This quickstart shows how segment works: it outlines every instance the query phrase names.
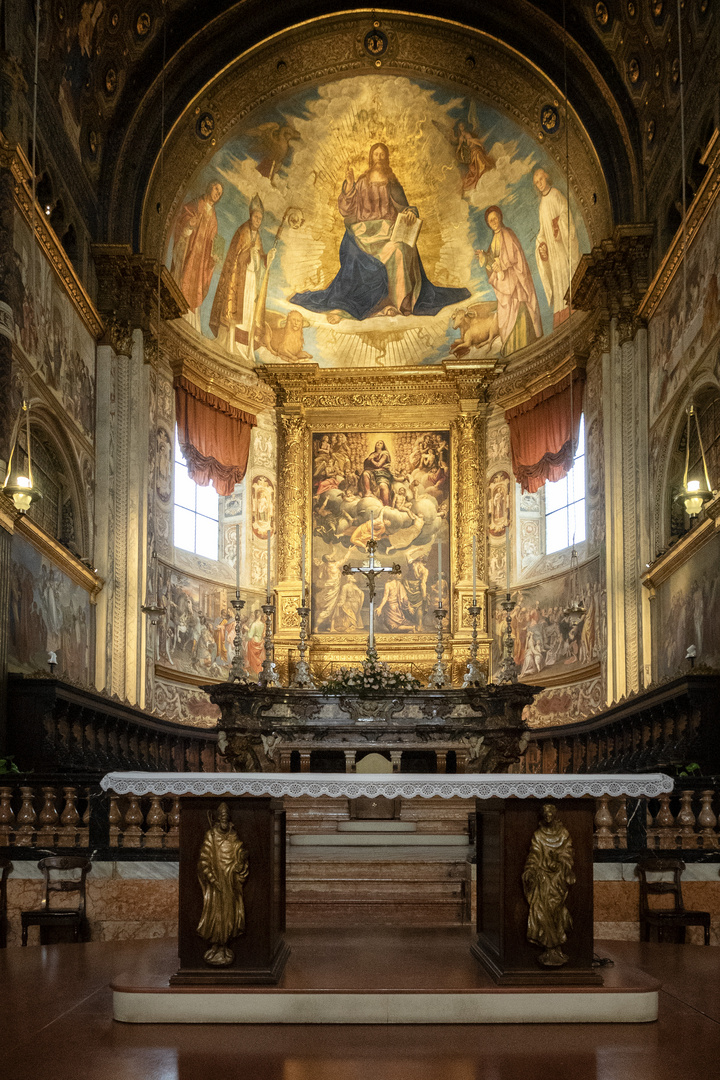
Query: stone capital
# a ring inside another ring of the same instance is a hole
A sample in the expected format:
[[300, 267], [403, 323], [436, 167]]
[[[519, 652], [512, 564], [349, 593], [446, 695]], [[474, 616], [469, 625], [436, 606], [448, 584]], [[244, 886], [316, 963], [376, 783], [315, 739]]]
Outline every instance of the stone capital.
[[133, 252], [129, 245], [115, 244], [96, 244], [91, 248], [98, 280], [97, 306], [107, 327], [101, 343], [111, 345], [115, 351], [130, 355], [130, 340], [133, 330], [140, 328], [146, 336], [157, 336], [158, 314], [161, 322], [179, 318], [188, 310], [186, 302], [178, 286], [167, 269], [159, 266], [156, 260]]
[[653, 224], [617, 225], [610, 239], [604, 240], [587, 254], [583, 255], [573, 278], [573, 306], [581, 310], [597, 313], [601, 321], [608, 323], [612, 319], [620, 316], [634, 318], [647, 289], [649, 278], [649, 256], [654, 228]]

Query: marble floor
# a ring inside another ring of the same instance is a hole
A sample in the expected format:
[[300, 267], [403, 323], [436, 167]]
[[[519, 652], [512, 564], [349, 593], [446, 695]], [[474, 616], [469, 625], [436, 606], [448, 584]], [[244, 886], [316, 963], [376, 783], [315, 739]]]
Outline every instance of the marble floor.
[[280, 1080], [679, 1080], [706, 1080], [717, 1075], [720, 1048], [720, 952], [717, 948], [599, 941], [598, 953], [639, 968], [662, 982], [659, 1020], [651, 1024], [452, 1026], [226, 1026], [125, 1025], [112, 1021], [110, 980], [121, 971], [141, 963], [151, 947], [172, 956], [172, 943], [139, 941], [4, 950], [0, 955], [0, 1013], [3, 1033], [2, 1080], [50, 1077], [54, 1080]]

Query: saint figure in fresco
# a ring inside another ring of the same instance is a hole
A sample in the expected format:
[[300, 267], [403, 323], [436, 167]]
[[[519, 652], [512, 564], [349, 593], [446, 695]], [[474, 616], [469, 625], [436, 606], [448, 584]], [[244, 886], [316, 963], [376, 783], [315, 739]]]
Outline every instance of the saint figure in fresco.
[[548, 302], [553, 310], [553, 329], [569, 317], [569, 310], [565, 298], [571, 279], [580, 259], [579, 245], [572, 215], [568, 211], [567, 199], [557, 188], [553, 187], [547, 172], [539, 167], [533, 174], [533, 182], [540, 196], [539, 217], [539, 229], [536, 240], [536, 261]]
[[252, 674], [259, 675], [265, 656], [264, 640], [265, 628], [264, 621], [261, 610], [257, 608], [253, 613], [253, 619], [248, 629], [247, 644], [247, 667]]
[[485, 220], [494, 234], [488, 250], [479, 250], [477, 254], [480, 265], [486, 269], [489, 282], [495, 292], [497, 299], [498, 326], [502, 344], [501, 353], [508, 355], [540, 338], [543, 333], [537, 297], [529, 266], [521, 245], [515, 233], [504, 225], [502, 211], [498, 206], [490, 206], [485, 213]]
[[217, 338], [219, 344], [231, 353], [237, 351], [238, 345], [248, 347], [255, 306], [260, 286], [263, 268], [272, 261], [274, 250], [268, 255], [264, 252], [260, 231], [264, 215], [264, 206], [256, 193], [250, 203], [248, 220], [238, 228], [232, 240], [221, 272], [212, 307], [209, 323], [211, 331]]
[[329, 322], [339, 322], [341, 318], [365, 319], [372, 316], [435, 315], [443, 308], [470, 297], [467, 289], [434, 286], [427, 278], [415, 242], [392, 237], [398, 217], [409, 229], [419, 221], [418, 207], [410, 206], [402, 186], [390, 166], [388, 146], [377, 142], [370, 148], [367, 170], [357, 179], [349, 166], [338, 199], [338, 207], [345, 223], [345, 232], [339, 249], [340, 271], [325, 290], [298, 293], [290, 298], [290, 303], [318, 313], [327, 313]]
[[363, 471], [360, 479], [363, 498], [375, 494], [384, 505], [390, 505], [391, 500], [392, 486], [395, 478], [390, 468], [391, 462], [391, 456], [383, 439], [375, 443], [374, 451], [364, 460]]
[[223, 194], [223, 185], [215, 180], [210, 183], [202, 196], [185, 204], [180, 211], [173, 232], [173, 248], [171, 271], [182, 291], [189, 306], [188, 320], [200, 331], [199, 309], [206, 297], [217, 261], [213, 251], [218, 229], [215, 206]]

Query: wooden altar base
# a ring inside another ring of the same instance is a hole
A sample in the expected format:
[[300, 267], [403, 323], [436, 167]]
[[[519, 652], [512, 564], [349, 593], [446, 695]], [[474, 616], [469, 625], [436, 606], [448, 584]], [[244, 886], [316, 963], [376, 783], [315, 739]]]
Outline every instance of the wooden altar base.
[[356, 932], [309, 930], [286, 933], [293, 952], [277, 987], [209, 987], [169, 986], [170, 966], [166, 943], [148, 943], [144, 966], [116, 978], [112, 983], [114, 1018], [125, 1023], [350, 1024], [640, 1023], [657, 1020], [659, 982], [637, 969], [619, 964], [602, 970], [602, 986], [568, 987], [498, 987], [469, 951], [474, 937], [466, 927], [446, 930], [384, 930]]

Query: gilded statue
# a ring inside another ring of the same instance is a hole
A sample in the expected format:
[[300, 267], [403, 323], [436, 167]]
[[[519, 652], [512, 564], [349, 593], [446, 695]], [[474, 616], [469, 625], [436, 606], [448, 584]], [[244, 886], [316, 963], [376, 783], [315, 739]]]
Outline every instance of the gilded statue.
[[212, 812], [208, 812], [209, 827], [205, 834], [198, 863], [198, 879], [203, 892], [203, 908], [197, 932], [211, 944], [202, 956], [207, 963], [216, 966], [226, 966], [232, 963], [235, 954], [227, 942], [245, 931], [245, 917], [243, 886], [249, 872], [247, 852], [230, 820], [227, 803], [220, 802], [214, 819]]
[[557, 808], [551, 803], [545, 803], [542, 808], [540, 824], [534, 833], [522, 876], [523, 888], [529, 907], [527, 937], [530, 942], [543, 947], [544, 951], [538, 958], [540, 963], [549, 967], [559, 967], [568, 962], [569, 957], [560, 948], [567, 940], [567, 933], [572, 927], [572, 919], [566, 905], [569, 888], [576, 882], [572, 844], [568, 830], [557, 817]]

